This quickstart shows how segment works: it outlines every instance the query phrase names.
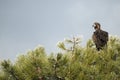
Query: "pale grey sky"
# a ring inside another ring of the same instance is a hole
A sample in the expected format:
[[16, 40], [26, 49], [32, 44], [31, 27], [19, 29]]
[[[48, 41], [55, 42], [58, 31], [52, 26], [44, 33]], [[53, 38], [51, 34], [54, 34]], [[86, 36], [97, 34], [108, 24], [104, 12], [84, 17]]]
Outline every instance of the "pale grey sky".
[[103, 29], [107, 31], [111, 34], [120, 36], [120, 8], [120, 0], [0, 0], [0, 60], [3, 59], [9, 59], [14, 60], [18, 54], [25, 53], [30, 49], [34, 49], [37, 45], [42, 45], [45, 47], [47, 54], [48, 54], [57, 50], [56, 48], [57, 48], [56, 44], [58, 41], [62, 41], [64, 38], [78, 35], [83, 35], [84, 40], [83, 38], [82, 44], [85, 45], [86, 41], [91, 38], [91, 36], [94, 30], [93, 29], [91, 25], [92, 25], [94, 21], [97, 21], [101, 23]]

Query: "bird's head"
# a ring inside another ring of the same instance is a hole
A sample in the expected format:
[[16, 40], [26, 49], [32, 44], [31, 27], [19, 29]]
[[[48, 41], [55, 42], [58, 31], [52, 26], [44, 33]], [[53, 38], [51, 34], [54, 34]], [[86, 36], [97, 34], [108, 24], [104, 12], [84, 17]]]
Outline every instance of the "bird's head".
[[95, 30], [99, 30], [101, 27], [100, 23], [96, 22], [93, 22], [95, 23], [91, 26], [93, 26]]

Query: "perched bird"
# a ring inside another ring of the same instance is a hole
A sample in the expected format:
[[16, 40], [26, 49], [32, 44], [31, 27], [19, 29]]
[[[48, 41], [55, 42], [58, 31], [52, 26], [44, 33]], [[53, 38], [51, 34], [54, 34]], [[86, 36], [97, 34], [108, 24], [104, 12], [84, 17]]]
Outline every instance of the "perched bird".
[[108, 39], [108, 32], [101, 30], [101, 26], [100, 23], [96, 22], [92, 25], [94, 27], [95, 31], [93, 33], [92, 37], [93, 41], [95, 44], [98, 51], [102, 49], [103, 47], [107, 45]]

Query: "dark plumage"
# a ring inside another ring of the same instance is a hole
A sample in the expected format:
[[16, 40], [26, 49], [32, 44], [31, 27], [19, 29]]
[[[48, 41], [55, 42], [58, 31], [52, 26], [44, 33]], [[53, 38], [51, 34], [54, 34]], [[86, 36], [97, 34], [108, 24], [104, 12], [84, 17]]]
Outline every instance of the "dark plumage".
[[95, 30], [95, 32], [94, 32], [92, 37], [93, 41], [95, 44], [98, 51], [104, 47], [107, 43], [108, 39], [108, 32], [104, 31], [100, 29], [100, 24], [98, 23], [94, 23], [94, 26], [93, 26]]

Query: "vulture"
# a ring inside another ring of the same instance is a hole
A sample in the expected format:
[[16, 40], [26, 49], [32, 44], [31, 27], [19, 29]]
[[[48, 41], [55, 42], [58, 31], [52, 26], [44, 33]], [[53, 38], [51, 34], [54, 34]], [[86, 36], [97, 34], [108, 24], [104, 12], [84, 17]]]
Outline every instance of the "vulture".
[[92, 38], [92, 39], [96, 46], [96, 48], [98, 51], [102, 49], [103, 49], [103, 47], [107, 46], [108, 38], [108, 32], [102, 30], [101, 27], [100, 23], [96, 22], [93, 24], [93, 26], [95, 30], [93, 33]]

